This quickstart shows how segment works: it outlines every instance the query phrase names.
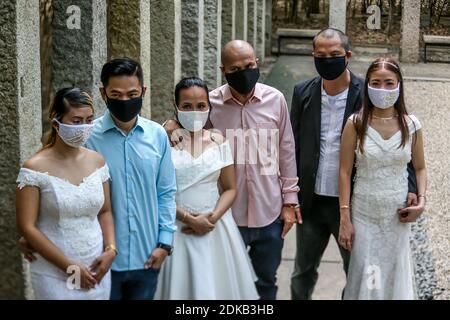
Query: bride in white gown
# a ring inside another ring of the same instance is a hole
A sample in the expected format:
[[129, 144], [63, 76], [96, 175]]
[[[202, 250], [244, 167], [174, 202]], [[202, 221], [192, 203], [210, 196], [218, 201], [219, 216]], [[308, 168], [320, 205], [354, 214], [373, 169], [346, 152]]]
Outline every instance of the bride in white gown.
[[26, 161], [17, 178], [17, 222], [20, 232], [24, 238], [21, 242], [30, 249], [25, 254], [27, 259], [31, 261], [31, 281], [35, 300], [60, 300], [109, 299], [111, 282], [109, 269], [116, 255], [114, 228], [109, 195], [109, 170], [102, 157], [97, 153], [81, 147], [87, 139], [92, 129], [93, 108], [92, 101], [88, 94], [76, 88], [59, 90], [49, 113], [54, 120], [51, 134], [45, 147], [30, 159]]
[[[177, 188], [176, 200], [177, 204], [177, 231], [174, 238], [174, 252], [165, 262], [161, 269], [155, 299], [169, 299], [198, 300], [217, 299], [221, 300], [236, 299], [259, 299], [254, 282], [256, 278], [244, 244], [230, 209], [236, 193], [234, 175], [233, 159], [229, 143], [221, 136], [202, 129], [207, 121], [209, 114], [208, 89], [199, 78], [188, 78], [182, 80], [177, 86], [175, 94], [178, 108], [177, 115], [182, 126], [189, 131], [172, 150], [172, 159], [176, 170]], [[219, 193], [219, 186], [223, 189]]]
[[[342, 136], [341, 153], [340, 186], [341, 223], [339, 242], [351, 252], [347, 282], [343, 299], [378, 299], [385, 300], [412, 299], [416, 298], [410, 247], [410, 226], [424, 210], [426, 185], [426, 173], [422, 137], [421, 124], [415, 116], [408, 115], [404, 104], [402, 78], [398, 64], [393, 60], [380, 58], [373, 62], [368, 70], [366, 78], [366, 96], [362, 111], [358, 114], [352, 116], [346, 125]], [[412, 160], [416, 175], [418, 195], [417, 203], [405, 208], [408, 190], [408, 181], [407, 164]], [[357, 172], [350, 208], [350, 180], [355, 154]]]

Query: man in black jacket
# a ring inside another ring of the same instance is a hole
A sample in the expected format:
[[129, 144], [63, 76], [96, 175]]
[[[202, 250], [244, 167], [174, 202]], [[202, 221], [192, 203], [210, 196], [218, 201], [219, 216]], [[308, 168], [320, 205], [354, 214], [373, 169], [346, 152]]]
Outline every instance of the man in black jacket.
[[[338, 182], [339, 178], [339, 161], [340, 141], [343, 128], [349, 116], [358, 111], [361, 107], [364, 90], [364, 80], [358, 77], [347, 69], [348, 62], [352, 55], [348, 37], [338, 29], [328, 28], [318, 32], [313, 41], [313, 55], [316, 68], [320, 76], [305, 81], [295, 86], [291, 109], [291, 121], [295, 139], [297, 168], [300, 190], [299, 194], [303, 223], [297, 226], [297, 249], [294, 270], [291, 281], [291, 291], [292, 299], [310, 299], [318, 278], [317, 270], [331, 234], [338, 240], [340, 217]], [[410, 170], [408, 205], [416, 200], [415, 174]], [[347, 274], [350, 253], [338, 244], [345, 271]]]

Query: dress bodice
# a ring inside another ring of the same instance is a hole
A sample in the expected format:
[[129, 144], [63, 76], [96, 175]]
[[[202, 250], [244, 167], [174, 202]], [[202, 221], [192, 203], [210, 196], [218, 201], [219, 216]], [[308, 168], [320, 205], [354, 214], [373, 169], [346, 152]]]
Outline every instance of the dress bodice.
[[[408, 190], [408, 176], [407, 165], [411, 160], [411, 147], [414, 133], [421, 128], [420, 122], [414, 115], [410, 115], [408, 126], [410, 136], [404, 147], [400, 147], [402, 135], [400, 130], [398, 131], [388, 139], [384, 139], [376, 130], [369, 126], [366, 135], [364, 142], [364, 153], [360, 152], [359, 148], [355, 151], [356, 155], [356, 169], [355, 183], [353, 193], [353, 199], [358, 198], [362, 201], [353, 201], [356, 206], [354, 212], [365, 213], [369, 216], [374, 215], [366, 209], [377, 205], [382, 207], [386, 203], [386, 199], [391, 199], [397, 203], [400, 209], [405, 203]], [[383, 216], [378, 214], [377, 218], [383, 218]], [[385, 209], [380, 212], [388, 212]]]
[[[17, 180], [18, 187], [32, 186], [40, 188], [40, 204], [37, 222], [37, 228], [57, 246], [69, 258], [89, 265], [96, 256], [102, 252], [103, 241], [102, 232], [97, 218], [98, 214], [104, 203], [103, 183], [109, 179], [109, 172], [107, 164], [83, 179], [81, 185], [75, 185], [68, 181], [55, 176], [21, 167]], [[46, 273], [52, 268], [55, 273], [55, 267], [41, 258], [32, 264], [32, 271]]]
[[193, 213], [204, 213], [211, 212], [216, 205], [219, 197], [218, 180], [220, 176], [221, 169], [232, 164], [233, 160], [229, 143], [230, 142], [226, 141], [221, 144], [215, 144], [206, 148], [196, 159], [187, 150], [172, 148], [172, 158], [176, 172], [177, 189], [176, 202], [186, 210]]

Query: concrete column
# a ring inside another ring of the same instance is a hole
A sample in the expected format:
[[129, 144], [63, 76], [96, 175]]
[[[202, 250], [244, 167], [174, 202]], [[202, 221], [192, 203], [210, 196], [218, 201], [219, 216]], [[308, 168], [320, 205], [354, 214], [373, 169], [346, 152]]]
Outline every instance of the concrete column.
[[265, 51], [265, 55], [269, 55], [271, 54], [272, 38], [272, 0], [264, 0], [265, 2], [265, 22], [264, 20], [265, 30], [264, 35], [265, 39], [264, 43]]
[[173, 116], [173, 103], [174, 99], [173, 92], [175, 84], [181, 79], [181, 59], [182, 55], [181, 51], [182, 33], [181, 27], [182, 17], [182, 0], [173, 0], [167, 1], [151, 0], [151, 15], [150, 19], [151, 27], [151, 68], [152, 74], [151, 79], [150, 90], [152, 106], [152, 120], [156, 121], [160, 123]]
[[102, 0], [59, 0], [53, 2], [54, 15], [53, 20], [53, 91], [69, 86], [79, 86], [91, 91], [94, 99], [96, 114], [99, 115], [104, 111], [105, 105], [97, 88], [101, 85], [100, 76], [102, 67], [107, 59], [107, 16], [106, 1]]
[[404, 0], [403, 3], [402, 13], [401, 30], [401, 36], [400, 58], [402, 62], [415, 63], [419, 61], [419, 57], [420, 25], [420, 10], [421, 4], [420, 0]]
[[0, 192], [1, 196], [0, 207], [0, 299], [23, 299], [26, 294], [23, 275], [28, 266], [25, 262], [22, 267], [22, 259], [16, 244], [18, 238], [15, 215], [15, 191], [17, 174], [22, 163], [40, 148], [42, 132], [41, 115], [40, 50], [39, 15], [39, 1], [11, 0], [9, 1], [0, 1], [0, 22], [1, 28], [0, 39], [0, 98], [2, 102], [0, 106], [2, 118], [0, 146], [1, 159], [0, 166]]
[[[115, 58], [128, 57], [136, 60], [140, 62], [142, 66], [144, 74], [144, 85], [150, 85], [151, 72], [150, 67], [151, 55], [150, 10], [150, 0], [109, 0], [108, 5], [108, 60]], [[142, 114], [146, 118], [151, 118], [151, 94], [148, 92], [144, 98]]]
[[346, 9], [347, 1], [339, 0], [330, 0], [329, 15], [329, 26], [340, 30], [345, 33], [346, 31]]

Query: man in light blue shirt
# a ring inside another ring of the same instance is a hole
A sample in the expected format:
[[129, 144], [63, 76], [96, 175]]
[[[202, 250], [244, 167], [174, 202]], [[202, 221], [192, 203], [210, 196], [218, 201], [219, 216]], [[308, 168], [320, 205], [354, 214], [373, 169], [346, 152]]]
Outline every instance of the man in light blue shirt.
[[115, 222], [116, 242], [118, 254], [112, 266], [112, 278], [111, 299], [153, 299], [156, 288], [159, 270], [164, 260], [172, 251], [173, 234], [176, 230], [175, 223], [176, 211], [175, 196], [176, 190], [175, 173], [171, 157], [171, 148], [165, 131], [159, 124], [138, 115], [142, 106], [142, 99], [147, 89], [143, 84], [143, 72], [139, 63], [127, 58], [112, 60], [104, 65], [101, 76], [103, 86], [100, 90], [108, 108], [104, 115], [95, 121], [95, 128], [85, 147], [95, 150], [103, 155], [110, 169], [112, 206]]

